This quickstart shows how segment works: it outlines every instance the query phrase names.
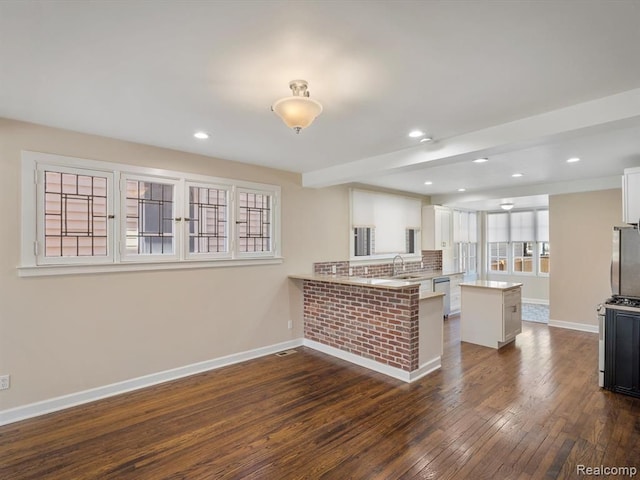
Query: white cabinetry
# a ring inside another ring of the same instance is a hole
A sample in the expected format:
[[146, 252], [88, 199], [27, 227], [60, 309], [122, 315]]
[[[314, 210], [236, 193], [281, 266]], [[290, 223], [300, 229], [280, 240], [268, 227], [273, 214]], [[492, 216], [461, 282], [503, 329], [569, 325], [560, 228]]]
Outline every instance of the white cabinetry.
[[463, 281], [464, 275], [462, 274], [449, 275], [450, 281], [450, 313], [452, 314], [460, 312], [461, 306], [461, 289], [460, 285]]
[[521, 284], [512, 284], [505, 282], [497, 282], [478, 281], [461, 284], [461, 298], [462, 304], [460, 324], [461, 328], [461, 340], [467, 342], [493, 348], [499, 348], [514, 340], [517, 334], [521, 333], [522, 328], [521, 309]]
[[443, 271], [451, 270], [453, 266], [452, 225], [452, 212], [449, 208], [433, 205], [423, 206], [422, 215], [422, 248], [425, 250], [442, 250], [443, 263], [442, 268]]
[[640, 167], [628, 168], [624, 170], [623, 183], [623, 219], [625, 223], [635, 224], [640, 223]]

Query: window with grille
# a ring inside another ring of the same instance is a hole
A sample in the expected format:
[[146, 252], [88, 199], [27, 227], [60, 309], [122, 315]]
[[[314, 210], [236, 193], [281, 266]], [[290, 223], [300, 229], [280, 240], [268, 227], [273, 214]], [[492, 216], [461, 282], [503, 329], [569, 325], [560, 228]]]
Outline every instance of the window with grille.
[[238, 253], [270, 253], [273, 247], [272, 240], [272, 221], [273, 207], [272, 209], [273, 198], [271, 194], [262, 192], [239, 190], [238, 195], [238, 204], [236, 225], [238, 248]]
[[229, 194], [228, 189], [220, 187], [213, 188], [209, 186], [199, 185], [190, 185], [189, 190], [189, 215], [187, 219], [189, 232], [189, 239], [188, 252], [194, 256], [216, 255], [227, 254], [229, 250], [228, 234], [229, 220], [228, 202]]
[[[154, 269], [160, 268], [189, 268], [203, 262], [230, 265], [234, 262], [262, 264], [279, 262], [280, 212], [278, 186], [126, 165], [33, 152], [22, 152], [22, 243], [20, 274], [26, 276], [114, 270]], [[174, 264], [188, 260], [189, 267], [179, 267]], [[37, 266], [48, 266], [38, 273]]]
[[107, 204], [107, 177], [47, 170], [44, 175], [44, 257], [77, 257], [108, 256], [107, 244], [108, 223]]
[[176, 253], [175, 217], [175, 184], [134, 178], [126, 178], [126, 185], [124, 193], [125, 255], [147, 255], [172, 256]]

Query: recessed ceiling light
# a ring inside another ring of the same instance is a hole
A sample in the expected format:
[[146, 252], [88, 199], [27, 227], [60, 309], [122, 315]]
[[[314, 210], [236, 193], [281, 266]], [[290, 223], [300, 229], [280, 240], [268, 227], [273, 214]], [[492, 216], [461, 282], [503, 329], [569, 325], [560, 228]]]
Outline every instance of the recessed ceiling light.
[[424, 136], [426, 134], [422, 131], [418, 130], [414, 130], [409, 133], [409, 137], [414, 138], [416, 138]]
[[458, 188], [457, 192], [458, 190], [458, 192], [462, 192], [466, 191], [466, 188]]
[[575, 163], [580, 161], [580, 158], [576, 157], [572, 157], [567, 160], [567, 163]]
[[420, 140], [421, 143], [430, 142], [433, 140], [431, 137], [426, 137]]
[[480, 158], [473, 160], [473, 163], [483, 163], [488, 162], [488, 158]]
[[434, 183], [431, 181], [425, 181], [424, 184], [427, 185], [431, 185]]
[[516, 178], [521, 177], [524, 175], [521, 173], [515, 173], [511, 175], [513, 176], [512, 177]]
[[203, 131], [199, 131], [195, 133], [194, 132], [194, 137], [198, 139], [207, 139], [211, 136], [209, 134]]

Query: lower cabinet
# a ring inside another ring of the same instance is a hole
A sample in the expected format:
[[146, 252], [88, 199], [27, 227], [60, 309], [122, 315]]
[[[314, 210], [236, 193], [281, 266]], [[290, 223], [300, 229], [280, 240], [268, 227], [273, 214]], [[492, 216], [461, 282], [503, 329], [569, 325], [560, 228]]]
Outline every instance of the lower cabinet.
[[461, 309], [461, 290], [460, 285], [463, 281], [464, 275], [462, 274], [449, 275], [450, 281], [450, 293], [449, 291], [450, 299], [450, 314], [459, 313]]
[[462, 307], [460, 323], [461, 329], [461, 340], [467, 342], [494, 348], [499, 348], [513, 341], [522, 330], [521, 307], [521, 287], [499, 288], [483, 288], [469, 284], [463, 282], [462, 289]]
[[605, 388], [620, 393], [640, 397], [640, 314], [626, 311], [607, 308], [605, 322]]

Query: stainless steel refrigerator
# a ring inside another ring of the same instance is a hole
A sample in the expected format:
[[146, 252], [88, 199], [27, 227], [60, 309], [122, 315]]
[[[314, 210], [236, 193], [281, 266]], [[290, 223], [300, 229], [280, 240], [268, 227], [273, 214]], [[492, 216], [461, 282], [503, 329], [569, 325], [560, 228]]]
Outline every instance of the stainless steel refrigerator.
[[614, 227], [613, 236], [613, 251], [611, 269], [611, 277], [612, 295], [617, 296], [631, 298], [640, 298], [640, 231], [634, 227], [631, 226], [627, 227]]

